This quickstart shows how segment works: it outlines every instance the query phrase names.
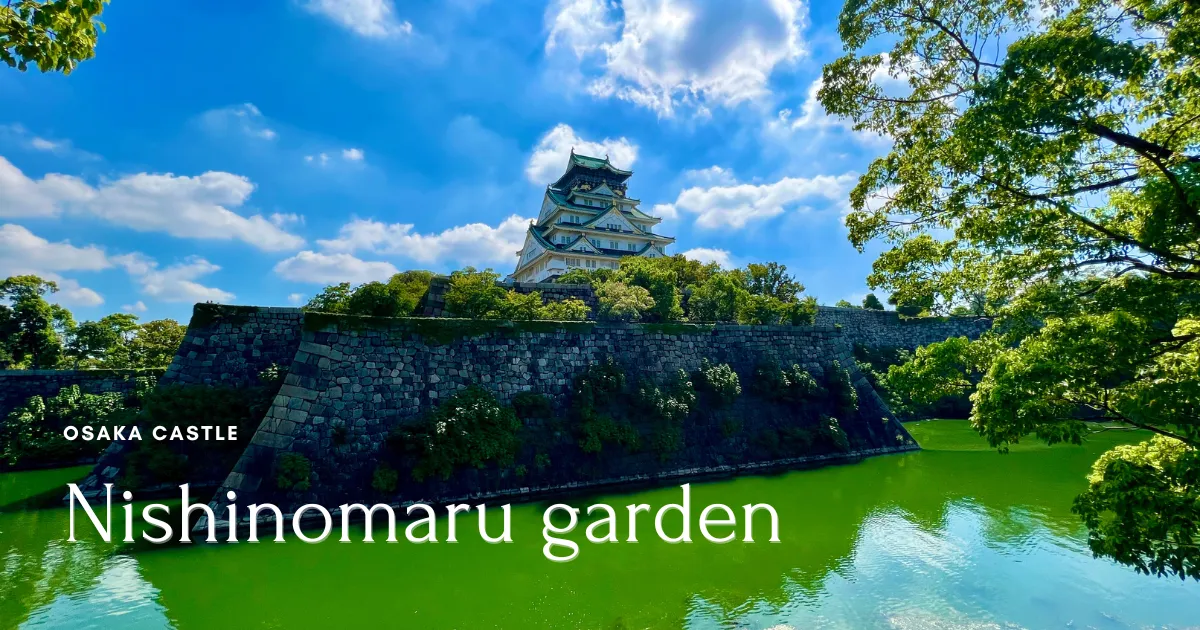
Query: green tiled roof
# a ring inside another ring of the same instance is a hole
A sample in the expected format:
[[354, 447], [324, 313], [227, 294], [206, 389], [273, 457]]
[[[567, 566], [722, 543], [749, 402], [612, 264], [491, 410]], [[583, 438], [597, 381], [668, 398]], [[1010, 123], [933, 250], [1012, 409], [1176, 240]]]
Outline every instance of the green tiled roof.
[[574, 154], [573, 149], [570, 158], [570, 163], [568, 171], [571, 165], [578, 165], [585, 168], [596, 169], [606, 169], [618, 174], [625, 175], [631, 175], [633, 171], [628, 171], [616, 168], [612, 165], [607, 156], [603, 158], [599, 158]]

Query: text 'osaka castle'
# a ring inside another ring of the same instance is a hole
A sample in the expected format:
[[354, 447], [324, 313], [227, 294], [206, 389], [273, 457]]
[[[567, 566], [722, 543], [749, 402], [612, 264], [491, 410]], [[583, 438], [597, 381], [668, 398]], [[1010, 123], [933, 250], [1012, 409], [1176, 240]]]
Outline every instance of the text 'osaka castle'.
[[633, 173], [613, 167], [606, 156], [602, 159], [577, 155], [572, 151], [565, 173], [547, 188], [538, 219], [530, 225], [516, 268], [509, 279], [519, 282], [535, 282], [548, 281], [573, 269], [618, 268], [620, 258], [629, 256], [662, 257], [674, 238], [655, 234], [653, 228], [662, 220], [644, 213], [638, 207], [639, 201], [626, 196], [626, 182]]

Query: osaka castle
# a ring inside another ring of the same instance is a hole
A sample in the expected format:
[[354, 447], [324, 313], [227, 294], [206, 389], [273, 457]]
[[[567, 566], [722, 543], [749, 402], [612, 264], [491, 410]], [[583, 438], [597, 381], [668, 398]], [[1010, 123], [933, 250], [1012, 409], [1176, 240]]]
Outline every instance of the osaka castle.
[[662, 257], [674, 238], [655, 234], [654, 227], [662, 221], [641, 211], [638, 200], [626, 196], [626, 182], [633, 172], [615, 168], [606, 157], [602, 159], [578, 155], [572, 150], [565, 172], [547, 188], [538, 218], [530, 225], [514, 272], [507, 279], [524, 283], [550, 281], [572, 269], [618, 268], [621, 258], [629, 256]]

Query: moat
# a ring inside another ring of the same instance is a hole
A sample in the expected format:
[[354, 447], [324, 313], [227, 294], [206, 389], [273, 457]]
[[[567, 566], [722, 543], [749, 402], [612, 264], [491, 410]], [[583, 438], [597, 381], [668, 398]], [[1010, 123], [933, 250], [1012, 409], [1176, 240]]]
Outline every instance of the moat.
[[[107, 627], [146, 628], [391, 626], [433, 628], [980, 628], [1187, 628], [1200, 623], [1200, 584], [1145, 576], [1089, 554], [1082, 525], [1069, 509], [1094, 458], [1116, 443], [1143, 439], [1135, 433], [1104, 432], [1080, 448], [1022, 445], [1004, 457], [993, 452], [961, 421], [929, 421], [908, 426], [924, 450], [872, 458], [850, 465], [692, 485], [695, 502], [770, 502], [780, 511], [781, 544], [669, 545], [647, 535], [640, 544], [584, 545], [581, 557], [566, 566], [548, 562], [541, 555], [542, 504], [513, 505], [513, 544], [488, 545], [472, 534], [457, 544], [243, 544], [120, 548], [89, 540], [66, 543], [67, 511], [61, 508], [34, 509], [23, 499], [58, 489], [87, 472], [87, 467], [0, 475], [0, 628]], [[679, 488], [576, 499], [577, 506], [594, 502], [663, 504], [675, 500]]]

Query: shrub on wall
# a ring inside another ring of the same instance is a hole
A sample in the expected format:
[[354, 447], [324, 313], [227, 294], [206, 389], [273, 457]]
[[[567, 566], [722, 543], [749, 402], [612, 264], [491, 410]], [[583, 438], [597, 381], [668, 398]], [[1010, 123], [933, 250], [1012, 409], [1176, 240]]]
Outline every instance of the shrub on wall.
[[733, 403], [742, 392], [739, 377], [729, 364], [711, 365], [707, 359], [703, 359], [700, 368], [691, 376], [697, 390], [709, 393], [718, 407], [725, 407]]
[[828, 372], [828, 387], [841, 413], [849, 416], [858, 411], [858, 396], [857, 391], [852, 382], [849, 372], [835, 360]]
[[654, 419], [656, 426], [650, 438], [651, 449], [659, 455], [660, 460], [665, 461], [684, 446], [683, 422], [695, 407], [696, 397], [694, 386], [686, 373], [680, 370], [672, 381], [662, 388], [644, 381], [639, 388], [636, 400], [643, 413]]
[[591, 310], [585, 302], [577, 298], [567, 298], [560, 301], [552, 301], [539, 308], [538, 319], [554, 321], [583, 321], [588, 319]]
[[411, 460], [411, 476], [418, 482], [437, 476], [445, 481], [458, 469], [467, 466], [482, 468], [492, 462], [504, 466], [511, 464], [519, 445], [516, 436], [522, 425], [512, 408], [500, 405], [490, 393], [474, 385], [461, 391], [442, 403], [420, 420], [395, 426], [388, 439], [388, 446], [395, 453]]
[[383, 494], [389, 494], [395, 492], [398, 484], [399, 476], [396, 470], [386, 463], [379, 463], [373, 473], [371, 487], [375, 490]]
[[280, 454], [275, 460], [275, 479], [277, 488], [281, 490], [303, 492], [309, 490], [311, 486], [311, 480], [312, 466], [310, 460], [305, 456], [298, 453], [290, 452]]
[[606, 282], [596, 287], [596, 294], [599, 306], [598, 316], [603, 320], [634, 322], [642, 320], [655, 306], [655, 301], [648, 290], [639, 286], [630, 286], [620, 282]]
[[108, 444], [102, 441], [68, 440], [63, 437], [63, 429], [70, 425], [82, 428], [86, 426], [99, 427], [112, 415], [124, 408], [124, 397], [119, 393], [84, 394], [76, 384], [62, 389], [53, 397], [45, 398], [38, 396], [31, 397], [25, 404], [10, 412], [5, 422], [0, 423], [0, 461], [9, 466], [28, 465], [70, 461], [97, 456]]
[[513, 397], [511, 403], [518, 417], [522, 420], [549, 418], [554, 414], [550, 399], [544, 395], [530, 391], [525, 391], [517, 394]]
[[472, 266], [451, 273], [445, 297], [446, 309], [457, 318], [482, 319], [496, 318], [507, 297], [505, 289], [496, 284], [500, 276], [491, 270], [477, 271]]
[[753, 388], [756, 394], [769, 400], [796, 404], [809, 402], [826, 397], [827, 393], [807, 371], [796, 363], [782, 370], [777, 364], [767, 362], [759, 365], [755, 372], [755, 380]]

